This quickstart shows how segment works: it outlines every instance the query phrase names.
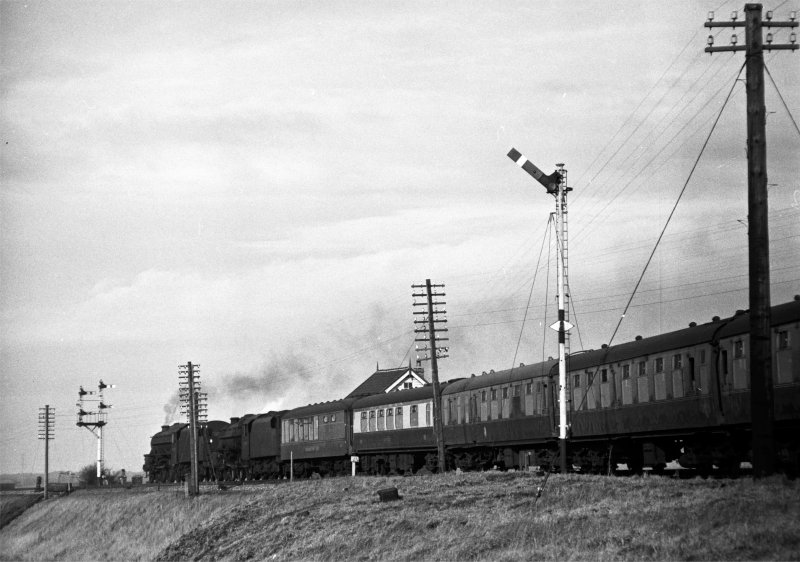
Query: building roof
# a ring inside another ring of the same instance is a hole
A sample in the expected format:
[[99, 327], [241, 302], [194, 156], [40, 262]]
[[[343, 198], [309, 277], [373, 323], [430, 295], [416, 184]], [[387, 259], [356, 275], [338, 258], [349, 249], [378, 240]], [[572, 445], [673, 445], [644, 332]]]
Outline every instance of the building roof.
[[403, 367], [388, 369], [378, 369], [360, 385], [349, 394], [346, 398], [358, 398], [387, 392], [401, 380], [410, 374], [419, 380], [422, 385], [427, 384], [427, 382], [422, 374], [421, 370], [413, 369], [408, 365]]

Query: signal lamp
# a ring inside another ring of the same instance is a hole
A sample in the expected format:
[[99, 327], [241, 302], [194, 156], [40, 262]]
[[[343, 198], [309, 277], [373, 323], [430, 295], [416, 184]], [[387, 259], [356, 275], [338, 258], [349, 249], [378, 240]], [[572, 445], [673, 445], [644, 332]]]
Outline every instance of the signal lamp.
[[732, 34], [731, 39], [731, 44], [736, 46], [738, 39], [736, 34]]
[[709, 35], [707, 39], [707, 43], [709, 47], [713, 46], [714, 43], [714, 39], [713, 35]]

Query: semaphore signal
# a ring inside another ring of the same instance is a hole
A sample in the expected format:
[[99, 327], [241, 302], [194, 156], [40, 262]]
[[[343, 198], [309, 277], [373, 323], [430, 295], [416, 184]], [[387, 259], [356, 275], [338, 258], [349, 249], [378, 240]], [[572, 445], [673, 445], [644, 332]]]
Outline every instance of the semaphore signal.
[[97, 456], [97, 470], [96, 474], [98, 479], [102, 479], [104, 472], [104, 453], [103, 428], [107, 423], [107, 410], [112, 409], [111, 405], [105, 403], [103, 394], [105, 389], [115, 388], [115, 385], [111, 385], [104, 383], [102, 379], [99, 382], [97, 392], [91, 391], [86, 391], [83, 386], [79, 386], [79, 401], [75, 404], [78, 408], [78, 420], [76, 425], [80, 427], [85, 427], [94, 434], [98, 441]]
[[556, 164], [558, 170], [547, 176], [515, 148], [511, 148], [507, 155], [529, 174], [546, 188], [547, 192], [556, 198], [556, 214], [558, 277], [558, 321], [550, 327], [559, 333], [559, 435], [560, 469], [562, 473], [567, 473], [567, 449], [568, 427], [567, 371], [566, 362], [568, 355], [568, 331], [572, 326], [568, 320], [568, 289], [567, 230], [567, 193], [573, 189], [566, 186], [566, 171], [563, 163]]

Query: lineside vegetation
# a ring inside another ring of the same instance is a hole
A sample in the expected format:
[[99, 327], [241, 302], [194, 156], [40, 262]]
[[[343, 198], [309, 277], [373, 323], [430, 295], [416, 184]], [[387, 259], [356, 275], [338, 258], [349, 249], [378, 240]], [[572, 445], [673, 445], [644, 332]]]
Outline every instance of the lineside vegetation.
[[[613, 478], [597, 476], [551, 475], [539, 500], [536, 491], [545, 478], [527, 473], [490, 472], [404, 477], [367, 477], [312, 480], [259, 487], [236, 487], [225, 490], [205, 489], [199, 497], [186, 498], [181, 491], [150, 488], [86, 490], [38, 504], [0, 531], [0, 560], [208, 560], [277, 559], [330, 560], [536, 560], [593, 559], [636, 560], [715, 560], [800, 559], [800, 483], [775, 477], [759, 481], [641, 477]], [[376, 490], [388, 487], [398, 487], [402, 500], [380, 503]]]

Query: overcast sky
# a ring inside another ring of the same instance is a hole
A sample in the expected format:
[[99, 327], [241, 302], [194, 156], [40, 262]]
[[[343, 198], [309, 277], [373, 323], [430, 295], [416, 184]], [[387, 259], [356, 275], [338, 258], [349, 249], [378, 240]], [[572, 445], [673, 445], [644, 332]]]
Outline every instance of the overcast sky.
[[[48, 403], [57, 409], [50, 468], [73, 471], [95, 460], [96, 439], [74, 423], [78, 385], [95, 388], [99, 379], [119, 385], [105, 395], [113, 407], [106, 431], [106, 459], [112, 469], [140, 470], [152, 433], [180, 416], [174, 410], [178, 364], [197, 362], [213, 419], [342, 398], [374, 371], [414, 361], [411, 285], [429, 279], [446, 285], [451, 357], [439, 363], [443, 380], [555, 356], [555, 276], [548, 222], [554, 199], [505, 156], [513, 145], [547, 173], [565, 162], [570, 186], [569, 255], [574, 350], [606, 344], [731, 87], [733, 91], [615, 341], [665, 332], [747, 308], [746, 140], [744, 75], [736, 82], [744, 54], [705, 54], [707, 11], [724, 20], [743, 2], [702, 1], [668, 2], [589, 2], [0, 2], [2, 170], [0, 416], [0, 472], [42, 471], [45, 447], [36, 439], [38, 409]], [[800, 134], [790, 116], [800, 117], [800, 53], [767, 53], [768, 152], [773, 303], [786, 302], [800, 291]], [[784, 21], [798, 0], [764, 2]], [[729, 42], [730, 30], [716, 30], [717, 45]], [[787, 42], [788, 32], [776, 29], [776, 42]]]

